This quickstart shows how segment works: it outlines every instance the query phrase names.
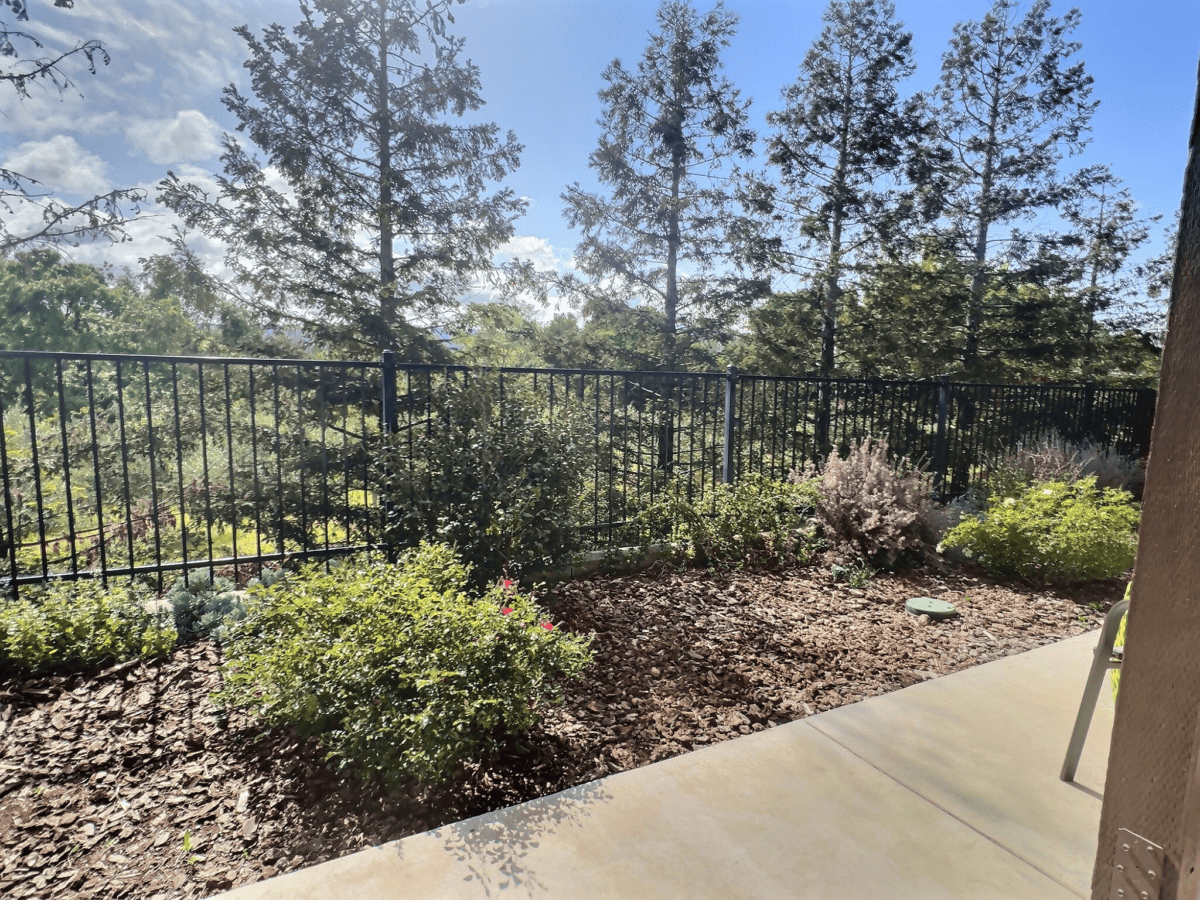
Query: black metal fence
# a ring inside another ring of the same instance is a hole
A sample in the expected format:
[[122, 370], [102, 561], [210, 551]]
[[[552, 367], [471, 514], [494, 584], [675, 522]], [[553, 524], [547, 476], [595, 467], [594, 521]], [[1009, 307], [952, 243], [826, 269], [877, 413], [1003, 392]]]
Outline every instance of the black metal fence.
[[[377, 362], [210, 358], [0, 351], [0, 464], [4, 508], [0, 523], [0, 581], [12, 595], [22, 585], [57, 578], [128, 576], [149, 578], [158, 584], [177, 573], [249, 575], [270, 561], [327, 556], [381, 546], [384, 517], [377, 460], [387, 431], [403, 457], [404, 437], [431, 421], [434, 394], [448, 381], [469, 376], [468, 368], [401, 364], [389, 353]], [[522, 393], [554, 415], [566, 405], [589, 420], [594, 454], [584, 508], [589, 543], [599, 548], [623, 540], [625, 524], [673, 478], [687, 478], [699, 495], [751, 471], [779, 479], [865, 436], [887, 437], [891, 451], [925, 465], [943, 499], [966, 491], [988, 461], [1028, 436], [1053, 430], [1073, 439], [1091, 439], [1126, 456], [1143, 456], [1148, 446], [1155, 391], [1084, 386], [1027, 386], [762, 376], [734, 373], [688, 373], [506, 368], [492, 371], [502, 397]]]

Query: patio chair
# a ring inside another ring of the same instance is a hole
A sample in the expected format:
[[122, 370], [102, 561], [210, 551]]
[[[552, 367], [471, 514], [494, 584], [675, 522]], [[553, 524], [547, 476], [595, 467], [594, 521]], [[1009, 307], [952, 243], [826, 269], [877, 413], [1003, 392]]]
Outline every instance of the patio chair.
[[1124, 647], [1114, 649], [1115, 641], [1123, 618], [1129, 606], [1128, 598], [1115, 603], [1107, 614], [1099, 641], [1094, 652], [1094, 657], [1061, 772], [1059, 777], [1065, 782], [1073, 782], [1085, 741], [1094, 713], [1100, 689], [1109, 670], [1121, 668]]

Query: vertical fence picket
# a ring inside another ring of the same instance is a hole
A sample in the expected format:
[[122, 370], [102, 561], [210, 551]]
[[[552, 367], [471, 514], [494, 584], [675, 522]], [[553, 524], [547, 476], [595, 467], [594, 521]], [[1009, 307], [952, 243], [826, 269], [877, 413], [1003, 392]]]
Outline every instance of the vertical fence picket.
[[13, 600], [19, 599], [19, 589], [17, 551], [20, 538], [14, 526], [13, 510], [14, 500], [9, 468], [9, 459], [6, 432], [4, 398], [0, 395], [0, 477], [3, 483], [3, 496], [5, 508], [5, 554], [8, 558], [9, 572], [6, 586], [10, 592]]
[[119, 439], [121, 450], [123, 489], [122, 497], [125, 511], [125, 531], [127, 550], [127, 562], [128, 574], [132, 580], [135, 558], [131, 487], [129, 473], [129, 449], [127, 437], [123, 383], [122, 361], [118, 360], [116, 364], [116, 394], [118, 414]]
[[938, 387], [937, 427], [934, 456], [934, 471], [935, 475], [934, 486], [935, 493], [940, 497], [945, 495], [946, 474], [948, 459], [947, 428], [949, 408], [950, 390], [950, 384], [947, 377], [943, 376]]
[[[385, 471], [385, 476], [391, 474], [390, 465], [394, 465], [395, 454], [389, 450], [391, 436], [396, 435], [399, 425], [397, 402], [397, 372], [394, 353], [386, 350], [382, 355], [381, 364], [382, 383], [381, 388], [380, 422], [385, 456], [389, 466]], [[395, 550], [391, 541], [387, 540], [387, 529], [393, 518], [395, 499], [390, 492], [383, 497], [384, 514], [383, 531], [381, 536], [387, 545], [388, 560], [395, 560]], [[413, 445], [412, 396], [411, 377], [406, 382], [406, 401], [408, 408], [407, 436], [408, 456], [408, 464], [411, 470]], [[409, 483], [414, 480], [410, 476]]]
[[32, 361], [27, 357], [24, 361], [24, 390], [29, 429], [31, 464], [34, 482], [40, 557], [42, 578], [48, 577], [49, 567], [46, 542], [45, 513], [42, 478], [37, 436], [36, 413], [32, 384]]
[[70, 449], [68, 440], [66, 402], [63, 377], [63, 360], [59, 357], [55, 362], [55, 373], [58, 398], [59, 421], [62, 441], [63, 476], [66, 502], [68, 533], [68, 542], [72, 575], [78, 575], [79, 570], [77, 553], [75, 508], [71, 477]]
[[161, 519], [156, 469], [157, 457], [157, 449], [154, 432], [149, 361], [143, 361], [143, 375], [145, 395], [145, 413], [147, 433], [149, 470], [151, 493], [151, 506], [150, 513], [154, 538], [155, 572], [157, 586], [159, 591], [163, 591], [163, 566], [161, 536]]
[[[189, 555], [186, 499], [184, 483], [183, 460], [183, 441], [181, 427], [178, 374], [178, 364], [172, 361], [171, 365], [174, 429], [176, 451], [175, 455], [176, 461], [179, 511], [178, 518], [181, 545], [182, 569], [182, 576], [185, 586], [189, 584]], [[97, 496], [100, 487], [97, 483]]]
[[253, 499], [253, 509], [255, 524], [255, 543], [256, 557], [261, 560], [262, 556], [262, 529], [260, 477], [258, 457], [258, 434], [256, 410], [256, 384], [253, 365], [247, 367], [248, 383], [248, 396], [250, 423], [252, 481]]

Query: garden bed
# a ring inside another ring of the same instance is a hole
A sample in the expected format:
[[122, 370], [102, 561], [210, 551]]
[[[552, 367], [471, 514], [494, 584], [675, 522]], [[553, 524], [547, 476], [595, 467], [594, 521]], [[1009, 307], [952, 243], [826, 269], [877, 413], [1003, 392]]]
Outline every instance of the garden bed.
[[[208, 695], [219, 687], [220, 649], [212, 643], [191, 644], [164, 661], [128, 664], [72, 677], [0, 680], [0, 895], [9, 898], [138, 898], [144, 900], [204, 896], [529, 799], [1065, 638], [1095, 627], [1125, 589], [1118, 578], [1060, 591], [998, 583], [978, 574], [929, 570], [876, 577], [858, 589], [832, 579], [828, 565], [780, 572], [720, 575], [665, 570], [562, 584], [539, 599], [557, 623], [573, 632], [595, 632], [594, 663], [538, 725], [500, 757], [462, 764], [453, 782], [440, 788], [387, 793], [331, 771], [313, 742], [299, 742], [282, 730], [265, 730], [242, 713], [220, 723]], [[904, 600], [921, 594], [948, 599], [961, 611], [955, 620], [924, 623], [904, 611]]]

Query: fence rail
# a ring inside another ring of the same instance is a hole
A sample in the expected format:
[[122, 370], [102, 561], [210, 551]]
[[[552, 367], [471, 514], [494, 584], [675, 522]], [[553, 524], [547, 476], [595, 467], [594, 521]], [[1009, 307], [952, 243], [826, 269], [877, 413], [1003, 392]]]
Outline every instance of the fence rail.
[[[472, 376], [468, 367], [404, 364], [386, 352], [380, 361], [333, 361], [0, 351], [0, 465], [4, 510], [0, 520], [0, 582], [14, 596], [20, 586], [59, 578], [142, 576], [162, 587], [168, 574], [248, 575], [264, 563], [290, 558], [318, 558], [382, 546], [385, 506], [377, 460], [387, 433], [397, 448], [434, 416], [433, 398], [446, 382]], [[581, 528], [598, 548], [623, 540], [625, 524], [673, 478], [686, 478], [700, 495], [752, 471], [778, 479], [866, 436], [887, 437], [891, 451], [926, 466], [942, 499], [962, 493], [979, 478], [987, 461], [1030, 435], [1053, 429], [1073, 439], [1091, 439], [1128, 457], [1145, 455], [1154, 408], [1155, 391], [1082, 385], [1026, 386], [954, 383], [946, 379], [891, 381], [741, 374], [567, 369], [505, 368], [491, 370], [502, 398], [522, 392], [554, 415], [567, 404], [590, 420], [594, 453]]]

